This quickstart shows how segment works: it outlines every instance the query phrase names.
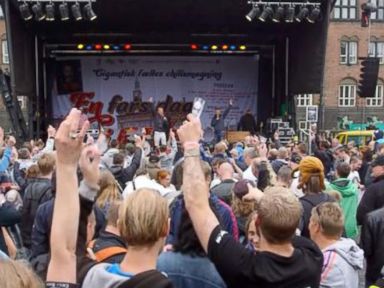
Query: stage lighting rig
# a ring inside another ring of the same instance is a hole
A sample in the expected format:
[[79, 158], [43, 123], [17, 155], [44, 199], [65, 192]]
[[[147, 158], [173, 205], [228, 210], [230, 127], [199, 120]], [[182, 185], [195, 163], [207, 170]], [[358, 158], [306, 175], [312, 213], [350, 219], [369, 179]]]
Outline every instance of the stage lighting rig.
[[64, 2], [59, 5], [59, 9], [60, 17], [61, 21], [66, 21], [70, 19], [69, 16], [69, 11], [68, 4], [65, 2]]
[[79, 21], [83, 19], [81, 12], [81, 8], [79, 3], [77, 2], [75, 3], [71, 6], [71, 8], [72, 14], [74, 19], [77, 21]]
[[300, 12], [296, 15], [295, 20], [300, 23], [301, 22], [309, 15], [309, 9], [305, 6], [303, 5], [299, 11]]
[[272, 21], [276, 23], [279, 23], [284, 17], [285, 10], [283, 6], [278, 6], [273, 16]]
[[[93, 9], [92, 4], [96, 2], [96, 0], [18, 0], [19, 4], [19, 9], [22, 19], [26, 21], [30, 20], [34, 17], [36, 21], [40, 21], [44, 20], [49, 21], [54, 21], [55, 19], [56, 8], [58, 8], [59, 13], [61, 21], [66, 21], [70, 19], [70, 13], [69, 9], [70, 7], [74, 20], [79, 21], [85, 19], [91, 21], [95, 20], [97, 17], [97, 15]], [[85, 13], [83, 18], [82, 10]], [[33, 15], [31, 12], [32, 9]], [[58, 5], [58, 7], [54, 6]]]
[[53, 3], [51, 2], [47, 4], [46, 4], [45, 8], [46, 12], [46, 21], [54, 21], [55, 19], [55, 8]]
[[33, 17], [33, 16], [30, 10], [29, 5], [26, 2], [22, 3], [19, 7], [20, 13], [22, 17], [25, 21], [31, 20]]
[[263, 22], [267, 22], [265, 21], [267, 20], [272, 17], [272, 16], [274, 12], [271, 6], [265, 6], [263, 11], [258, 19]]
[[287, 10], [286, 8], [285, 21], [287, 23], [292, 23], [294, 22], [295, 12], [295, 7], [292, 5], [288, 5]]
[[42, 6], [40, 2], [36, 2], [32, 7], [32, 11], [34, 12], [36, 21], [41, 21], [45, 19], [46, 17], [46, 15], [44, 14]]
[[91, 2], [90, 2], [86, 4], [83, 9], [84, 9], [84, 13], [87, 19], [91, 21], [94, 21], [97, 17], [97, 16], [94, 11], [93, 11]]
[[252, 10], [245, 16], [247, 20], [251, 22], [253, 19], [257, 19], [263, 22], [267, 22], [267, 20], [271, 20], [276, 23], [282, 23], [280, 22], [290, 23], [297, 22], [301, 23], [305, 20], [310, 23], [315, 23], [321, 19], [321, 2], [286, 2], [276, 1], [270, 2], [259, 0], [261, 1], [249, 0], [248, 4], [252, 5]]
[[252, 10], [245, 16], [247, 20], [251, 22], [252, 21], [254, 20], [252, 19], [258, 18], [260, 15], [261, 10], [260, 9], [258, 5], [254, 5], [256, 6], [253, 6]]

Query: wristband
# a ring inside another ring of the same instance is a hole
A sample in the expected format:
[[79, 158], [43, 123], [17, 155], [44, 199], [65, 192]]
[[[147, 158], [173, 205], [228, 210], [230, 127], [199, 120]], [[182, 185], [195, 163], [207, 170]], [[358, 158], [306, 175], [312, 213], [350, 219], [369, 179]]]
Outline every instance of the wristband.
[[184, 143], [183, 142], [183, 146], [185, 151], [188, 150], [199, 149], [200, 147], [199, 143], [196, 141], [188, 141]]
[[184, 152], [184, 158], [193, 157], [200, 157], [200, 150], [198, 149], [190, 149], [185, 151]]

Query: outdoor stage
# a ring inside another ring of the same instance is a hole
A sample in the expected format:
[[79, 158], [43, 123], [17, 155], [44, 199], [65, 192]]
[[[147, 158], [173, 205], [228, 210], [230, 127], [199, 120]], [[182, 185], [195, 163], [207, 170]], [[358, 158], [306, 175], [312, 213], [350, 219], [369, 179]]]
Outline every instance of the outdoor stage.
[[[230, 99], [234, 98], [234, 108], [229, 115], [227, 126], [235, 126], [237, 121], [246, 108], [252, 108], [259, 121], [266, 123], [266, 119], [292, 111], [294, 105], [292, 96], [301, 93], [319, 93], [321, 89], [327, 28], [331, 2], [314, 2], [311, 9], [318, 3], [321, 10], [321, 16], [314, 24], [307, 21], [288, 23], [282, 19], [279, 24], [270, 20], [263, 22], [256, 19], [251, 23], [244, 18], [253, 6], [244, 1], [222, 0], [137, 1], [117, 0], [112, 1], [98, 0], [93, 3], [93, 8], [98, 17], [95, 21], [81, 20], [61, 21], [57, 15], [56, 21], [25, 21], [20, 17], [19, 4], [16, 0], [1, 0], [6, 17], [10, 46], [12, 95], [27, 95], [30, 101], [29, 114], [29, 134], [36, 137], [53, 119], [60, 119], [72, 105], [83, 108], [105, 126], [117, 131], [128, 126], [146, 125], [149, 115], [149, 98], [153, 96], [155, 104], [161, 103], [167, 107], [166, 112], [175, 124], [181, 121], [194, 97], [204, 97], [208, 102], [202, 118], [204, 125], [208, 126], [215, 107], [225, 108]], [[297, 5], [295, 9], [299, 12], [303, 5]], [[268, 2], [273, 5], [281, 2]]]

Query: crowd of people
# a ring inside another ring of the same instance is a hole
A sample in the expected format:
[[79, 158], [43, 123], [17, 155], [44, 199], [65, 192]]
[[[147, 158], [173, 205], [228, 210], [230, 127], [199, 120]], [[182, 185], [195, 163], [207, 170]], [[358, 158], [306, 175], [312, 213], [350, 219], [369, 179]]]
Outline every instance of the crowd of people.
[[155, 119], [154, 144], [145, 133], [123, 144], [102, 134], [96, 139], [87, 134], [89, 123], [83, 121], [79, 110], [73, 109], [57, 129], [49, 126], [45, 144], [42, 140], [18, 144], [13, 136], [8, 136], [0, 129], [1, 154], [0, 167], [0, 287], [7, 288], [137, 287], [223, 288], [227, 287], [358, 288], [363, 281], [366, 287], [384, 287], [384, 153], [383, 134], [379, 131], [369, 144], [358, 146], [352, 142], [342, 146], [336, 139], [313, 135], [310, 147], [303, 143], [291, 142], [282, 146], [277, 136], [270, 142], [253, 133], [237, 144], [224, 141], [221, 126], [227, 112], [217, 111], [212, 120], [215, 131], [215, 144], [210, 150], [202, 140], [201, 120], [191, 115], [177, 131], [171, 129], [168, 136], [167, 121], [162, 110], [158, 109]]

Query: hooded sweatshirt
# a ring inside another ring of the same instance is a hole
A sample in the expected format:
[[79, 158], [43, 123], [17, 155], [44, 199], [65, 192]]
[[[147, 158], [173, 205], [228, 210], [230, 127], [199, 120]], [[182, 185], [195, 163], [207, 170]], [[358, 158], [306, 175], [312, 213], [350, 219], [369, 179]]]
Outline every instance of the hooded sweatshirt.
[[324, 262], [322, 271], [320, 287], [323, 288], [359, 288], [359, 279], [358, 270], [363, 270], [364, 252], [357, 245], [354, 240], [350, 239], [342, 238], [332, 245], [326, 248], [322, 251], [324, 256]]
[[351, 180], [344, 178], [340, 178], [329, 184], [326, 190], [335, 190], [341, 193], [342, 199], [339, 205], [342, 207], [345, 221], [345, 228], [347, 238], [352, 238], [356, 237], [358, 233], [356, 216], [357, 212], [358, 202], [358, 194], [359, 196], [358, 187]]
[[[100, 263], [91, 268], [86, 275], [82, 285], [83, 288], [92, 288], [96, 287], [113, 288], [133, 287], [142, 288], [172, 288], [174, 287], [170, 281], [164, 274], [156, 271], [152, 270], [135, 275], [121, 271], [119, 264]], [[135, 284], [128, 284], [127, 281], [131, 279], [135, 276], [141, 276], [138, 280], [136, 277]], [[148, 272], [153, 272], [149, 275]]]

